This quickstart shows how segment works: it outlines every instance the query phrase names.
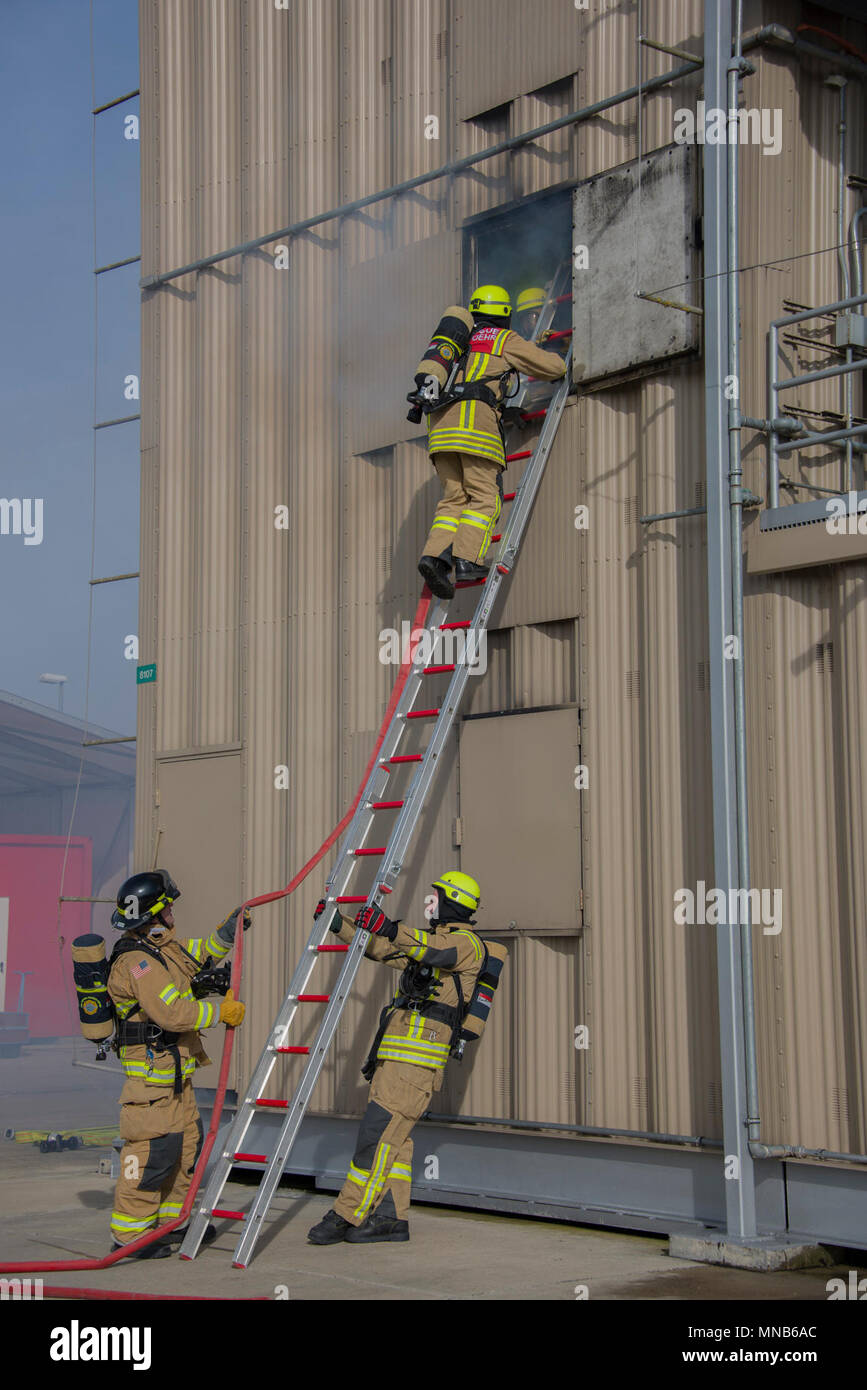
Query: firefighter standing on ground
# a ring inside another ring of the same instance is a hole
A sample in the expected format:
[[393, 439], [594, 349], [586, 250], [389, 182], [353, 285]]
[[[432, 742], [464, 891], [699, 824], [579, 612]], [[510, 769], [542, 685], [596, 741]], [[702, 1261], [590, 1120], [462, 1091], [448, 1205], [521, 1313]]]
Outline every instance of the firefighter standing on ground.
[[[207, 962], [226, 956], [234, 941], [238, 908], [206, 938], [178, 939], [171, 907], [181, 893], [165, 870], [134, 874], [120, 889], [111, 925], [125, 932], [113, 951], [107, 988], [118, 1020], [119, 1057], [127, 1078], [121, 1093], [120, 1135], [124, 1140], [111, 1223], [113, 1250], [137, 1240], [151, 1228], [179, 1216], [203, 1142], [203, 1132], [191, 1082], [196, 1069], [209, 1063], [198, 1031], [222, 1023], [237, 1027], [244, 1018], [245, 1005], [233, 999], [231, 990], [222, 998], [195, 998], [189, 984]], [[184, 1227], [141, 1250], [139, 1258], [161, 1258], [170, 1254], [169, 1246], [183, 1240]], [[215, 1228], [210, 1225], [204, 1239], [213, 1239]], [[245, 914], [244, 929], [250, 924], [249, 914]]]
[[[470, 930], [481, 899], [477, 881], [458, 871], [448, 871], [433, 884], [438, 893], [438, 908], [427, 930], [413, 929], [387, 918], [378, 907], [364, 907], [354, 922], [343, 917], [336, 935], [350, 943], [358, 926], [372, 933], [364, 954], [403, 972], [393, 1004], [383, 1011], [379, 1029], [363, 1072], [370, 1083], [369, 1099], [346, 1180], [333, 1208], [308, 1233], [309, 1242], [317, 1245], [408, 1240], [412, 1151], [411, 1130], [427, 1109], [433, 1093], [441, 1089], [444, 1071], [487, 954], [479, 937]], [[325, 908], [324, 899], [317, 907], [317, 917]]]
[[457, 583], [485, 576], [489, 570], [483, 563], [501, 510], [501, 473], [505, 466], [505, 452], [497, 409], [504, 399], [504, 379], [511, 369], [550, 381], [562, 378], [566, 370], [562, 357], [525, 340], [510, 328], [512, 308], [508, 292], [503, 287], [488, 285], [477, 288], [468, 305], [474, 322], [466, 360], [456, 382], [465, 386], [464, 398], [428, 414], [429, 452], [444, 490], [418, 568], [434, 595], [450, 599], [455, 592], [450, 576], [453, 565]]

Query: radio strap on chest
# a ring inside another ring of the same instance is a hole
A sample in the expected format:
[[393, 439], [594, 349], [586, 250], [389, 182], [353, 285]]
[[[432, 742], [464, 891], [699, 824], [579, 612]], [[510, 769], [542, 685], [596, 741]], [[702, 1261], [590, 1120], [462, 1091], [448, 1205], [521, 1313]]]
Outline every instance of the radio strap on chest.
[[459, 1057], [461, 1053], [456, 1049], [465, 1011], [459, 973], [449, 973], [457, 993], [457, 1005], [447, 1005], [426, 996], [425, 990], [441, 988], [438, 982], [431, 983], [432, 973], [429, 968], [410, 961], [401, 976], [395, 997], [381, 1012], [378, 1027], [366, 1060], [361, 1070], [366, 1081], [371, 1081], [377, 1062], [378, 1050], [391, 1019], [398, 1010], [408, 1009], [432, 1021], [445, 1023], [452, 1031], [449, 1045], [451, 1055]]
[[[171, 1056], [174, 1064], [173, 1094], [180, 1095], [183, 1088], [182, 1069], [178, 1043], [181, 1033], [163, 1028], [145, 1016], [140, 1004], [137, 1002], [129, 1014], [142, 1013], [142, 1021], [130, 1021], [129, 1017], [122, 1019], [118, 1018], [116, 1028], [117, 1040], [116, 1047], [139, 1046], [166, 1052]], [[109, 963], [109, 972], [120, 956], [132, 950], [142, 951], [157, 961], [171, 978], [171, 973], [165, 959], [159, 950], [148, 943], [121, 938], [115, 945]]]

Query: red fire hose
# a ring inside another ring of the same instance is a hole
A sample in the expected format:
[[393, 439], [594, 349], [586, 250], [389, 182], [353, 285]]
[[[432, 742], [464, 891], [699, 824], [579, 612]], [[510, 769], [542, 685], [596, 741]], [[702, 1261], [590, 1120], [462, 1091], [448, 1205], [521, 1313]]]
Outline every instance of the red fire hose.
[[[219, 1127], [228, 1079], [234, 1040], [234, 1028], [227, 1027], [224, 1041], [211, 1121], [188, 1193], [178, 1216], [102, 1258], [59, 1261], [36, 1261], [0, 1264], [0, 1274], [32, 1273], [105, 1269], [156, 1241], [185, 1223], [188, 1219], [210, 1157]], [[283, 889], [246, 900], [239, 912], [239, 920], [243, 921], [243, 910], [261, 906], [291, 895], [340, 837], [355, 813], [369, 776], [375, 764], [394, 711], [405, 685], [411, 666], [416, 643], [412, 637], [409, 648], [405, 655], [384, 716], [374, 748], [355, 797], [347, 812], [315, 853]], [[148, 1299], [151, 1295], [115, 1290], [93, 1290], [60, 1286], [43, 1286], [43, 1297], [133, 1300]], [[236, 933], [231, 979], [231, 987], [237, 999], [242, 973], [244, 932]], [[412, 634], [424, 627], [431, 601], [430, 592], [425, 584], [412, 625]], [[163, 1295], [169, 1299], [190, 1299], [191, 1295]]]

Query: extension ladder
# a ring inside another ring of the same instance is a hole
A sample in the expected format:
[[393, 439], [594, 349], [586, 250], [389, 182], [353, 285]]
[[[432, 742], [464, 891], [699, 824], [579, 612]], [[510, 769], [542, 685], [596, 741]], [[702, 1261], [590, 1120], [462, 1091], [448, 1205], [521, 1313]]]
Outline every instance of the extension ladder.
[[[527, 412], [525, 419], [545, 418], [536, 447], [507, 455], [507, 462], [529, 459], [516, 491], [503, 496], [513, 505], [501, 534], [492, 538], [501, 545], [486, 577], [457, 586], [483, 588], [472, 620], [447, 622], [449, 602], [434, 597], [412, 651], [412, 665], [388, 725], [377, 762], [372, 769], [325, 886], [326, 911], [317, 919], [203, 1194], [194, 1207], [180, 1252], [181, 1258], [194, 1259], [211, 1216], [244, 1222], [232, 1266], [245, 1269], [249, 1262], [361, 962], [370, 933], [356, 930], [351, 945], [327, 941], [334, 913], [347, 905], [377, 904], [394, 889], [459, 708], [470, 672], [465, 636], [464, 661], [437, 664], [436, 653], [444, 632], [462, 629], [467, 636], [485, 632], [502, 584], [513, 568], [571, 387], [571, 345], [565, 359], [567, 370], [545, 407]], [[261, 1164], [264, 1173], [247, 1212], [227, 1210], [218, 1203], [235, 1162]], [[293, 1100], [264, 1099], [264, 1092], [278, 1057], [295, 1053], [308, 1057]], [[256, 1112], [267, 1107], [286, 1112], [272, 1155], [245, 1152], [244, 1139]], [[290, 1045], [290, 1030], [299, 1006], [324, 1005], [324, 1012], [312, 1046]], [[536, 341], [550, 327], [558, 304], [572, 297], [565, 291], [572, 264], [565, 261], [558, 271], [536, 327]], [[345, 957], [331, 994], [307, 992], [311, 975], [321, 956], [340, 953]], [[415, 708], [426, 680], [440, 674], [451, 674], [445, 697], [437, 707]], [[433, 721], [430, 740], [422, 751], [399, 751], [416, 721]], [[372, 886], [365, 892], [348, 892], [353, 874], [363, 860], [379, 861]], [[405, 768], [413, 770], [404, 796], [388, 796], [388, 780]], [[367, 843], [384, 816], [394, 820], [386, 843]], [[511, 404], [519, 406], [528, 389], [525, 381]], [[569, 337], [571, 329], [548, 337]]]

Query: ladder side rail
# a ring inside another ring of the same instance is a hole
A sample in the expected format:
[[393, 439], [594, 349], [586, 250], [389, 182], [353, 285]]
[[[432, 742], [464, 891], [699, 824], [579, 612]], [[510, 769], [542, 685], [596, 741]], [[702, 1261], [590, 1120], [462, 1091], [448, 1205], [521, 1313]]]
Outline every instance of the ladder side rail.
[[[409, 846], [415, 826], [439, 763], [440, 757], [455, 720], [469, 675], [469, 667], [466, 660], [455, 667], [433, 734], [395, 825], [387, 847], [382, 881], [391, 887], [402, 870], [404, 856]], [[504, 533], [505, 550], [516, 556], [538, 490], [553, 440], [557, 431], [570, 387], [571, 347], [566, 359], [566, 372], [553, 399], [534, 454], [521, 480]], [[469, 631], [485, 631], [504, 576], [496, 565], [492, 565]], [[377, 890], [367, 901], [378, 903], [380, 895]]]
[[[368, 817], [372, 819], [369, 807], [370, 802], [379, 798], [387, 783], [389, 774], [380, 764], [395, 754], [406, 727], [406, 715], [412, 710], [420, 692], [424, 674], [423, 639], [419, 639], [414, 656], [413, 665], [385, 735], [376, 766], [372, 769], [354, 817], [341, 844], [337, 858], [326, 883], [326, 899], [330, 898], [344, 859], [351, 856], [351, 852], [363, 844], [363, 828]], [[432, 647], [435, 646], [438, 629], [447, 612], [448, 603], [440, 599], [434, 599], [423, 631], [432, 632]]]
[[566, 372], [549, 404], [547, 415], [533, 455], [522, 477], [507, 521], [503, 530], [500, 548], [500, 562], [511, 566], [517, 554], [544, 472], [548, 456], [558, 429], [571, 387], [571, 372], [572, 352], [571, 345], [565, 360]]
[[[198, 1249], [210, 1214], [216, 1204], [231, 1171], [234, 1154], [240, 1150], [253, 1116], [252, 1100], [260, 1098], [276, 1061], [275, 1049], [286, 1044], [297, 1007], [297, 996], [304, 991], [317, 961], [317, 947], [323, 943], [328, 928], [317, 923], [302, 953], [283, 1003], [263, 1048], [242, 1102], [230, 1127], [222, 1157], [218, 1161], [196, 1213], [197, 1230], [191, 1228], [181, 1252], [186, 1258], [193, 1258]], [[369, 803], [383, 792], [388, 780], [388, 770], [378, 765], [373, 768], [327, 884], [326, 895], [329, 900], [341, 895], [355, 866], [352, 850], [361, 847], [374, 819]], [[379, 756], [390, 756], [404, 733], [406, 711], [411, 709], [420, 690], [425, 666], [423, 646], [419, 642], [411, 671], [387, 730]], [[439, 628], [449, 606], [439, 599], [430, 611], [424, 630], [431, 632], [433, 649], [441, 636]]]
[[356, 930], [318, 1031], [300, 1082], [288, 1109], [277, 1144], [258, 1188], [244, 1224], [244, 1228], [237, 1248], [234, 1263], [242, 1266], [246, 1264], [261, 1229], [261, 1225], [280, 1179], [334, 1034], [346, 1003], [370, 936], [370, 932]]
[[364, 844], [373, 820], [373, 813], [370, 808], [372, 802], [381, 798], [388, 782], [388, 771], [378, 765], [372, 771], [365, 786], [361, 800], [339, 848], [336, 860], [326, 879], [324, 897], [329, 902], [346, 887], [353, 865], [352, 852]]
[[[300, 957], [282, 1005], [270, 1030], [243, 1098], [229, 1127], [220, 1156], [216, 1162], [203, 1195], [190, 1221], [190, 1230], [180, 1252], [184, 1257], [193, 1258], [197, 1250], [209, 1216], [216, 1205], [233, 1166], [234, 1154], [240, 1151], [254, 1113], [253, 1101], [261, 1097], [277, 1059], [276, 1048], [284, 1045], [298, 1005], [296, 996], [303, 994], [318, 957], [317, 947], [322, 943], [327, 930], [321, 923], [317, 922]], [[194, 1222], [201, 1221], [201, 1231], [193, 1231]]]
[[[453, 674], [429, 743], [397, 819], [387, 846], [380, 882], [391, 888], [403, 869], [403, 857], [409, 846], [431, 784], [441, 763], [441, 754], [451, 732], [469, 674], [469, 665], [465, 661], [457, 665]], [[378, 886], [370, 895], [368, 902], [379, 905], [381, 890]]]

